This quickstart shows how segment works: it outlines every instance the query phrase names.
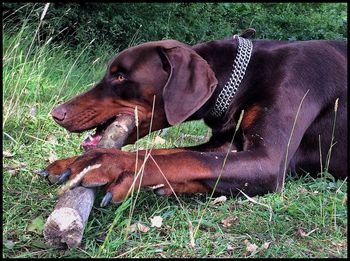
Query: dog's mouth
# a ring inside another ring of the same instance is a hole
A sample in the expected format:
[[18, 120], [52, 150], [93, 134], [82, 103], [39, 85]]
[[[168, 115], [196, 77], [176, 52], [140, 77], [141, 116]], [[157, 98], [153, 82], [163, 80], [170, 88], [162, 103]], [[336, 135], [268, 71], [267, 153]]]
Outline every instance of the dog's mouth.
[[126, 144], [128, 137], [133, 134], [135, 129], [136, 123], [135, 115], [131, 112], [127, 111], [123, 111], [118, 113], [114, 116], [105, 121], [100, 124], [88, 129], [89, 131], [87, 136], [82, 143], [81, 147], [86, 151], [90, 149], [98, 147], [103, 148], [115, 148], [119, 149]]
[[82, 148], [86, 151], [92, 148], [98, 147], [97, 146], [103, 137], [105, 131], [108, 127], [116, 118], [116, 116], [114, 116], [106, 121], [92, 128], [93, 129], [88, 131], [88, 135], [84, 140], [81, 145]]

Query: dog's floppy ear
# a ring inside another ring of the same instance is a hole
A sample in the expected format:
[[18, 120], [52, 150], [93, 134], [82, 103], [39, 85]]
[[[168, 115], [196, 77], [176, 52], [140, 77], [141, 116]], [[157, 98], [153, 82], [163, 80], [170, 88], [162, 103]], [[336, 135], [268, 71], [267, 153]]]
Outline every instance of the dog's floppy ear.
[[166, 58], [170, 66], [170, 72], [168, 80], [163, 90], [163, 97], [166, 116], [169, 124], [174, 125], [184, 121], [201, 107], [211, 96], [218, 82], [213, 71], [205, 60], [193, 50], [180, 42], [176, 46], [175, 41], [170, 44], [161, 45], [161, 50]]

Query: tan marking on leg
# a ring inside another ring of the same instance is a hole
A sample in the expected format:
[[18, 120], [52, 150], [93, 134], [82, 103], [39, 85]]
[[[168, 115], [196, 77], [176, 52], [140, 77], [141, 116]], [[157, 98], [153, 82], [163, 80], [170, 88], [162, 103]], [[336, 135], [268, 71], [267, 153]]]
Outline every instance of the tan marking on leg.
[[247, 109], [244, 114], [243, 119], [241, 123], [241, 125], [242, 129], [246, 129], [250, 127], [255, 121], [259, 114], [262, 109], [259, 105], [253, 105], [253, 106]]

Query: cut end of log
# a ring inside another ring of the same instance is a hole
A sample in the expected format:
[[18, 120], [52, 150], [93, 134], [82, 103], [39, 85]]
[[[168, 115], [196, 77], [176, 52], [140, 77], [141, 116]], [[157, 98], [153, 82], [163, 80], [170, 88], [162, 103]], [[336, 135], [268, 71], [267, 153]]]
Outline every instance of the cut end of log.
[[45, 226], [44, 233], [44, 237], [48, 245], [55, 247], [62, 248], [73, 248], [78, 246], [81, 242], [83, 236], [84, 228], [84, 224], [79, 212], [74, 209], [70, 208], [61, 208], [54, 210], [47, 220]]

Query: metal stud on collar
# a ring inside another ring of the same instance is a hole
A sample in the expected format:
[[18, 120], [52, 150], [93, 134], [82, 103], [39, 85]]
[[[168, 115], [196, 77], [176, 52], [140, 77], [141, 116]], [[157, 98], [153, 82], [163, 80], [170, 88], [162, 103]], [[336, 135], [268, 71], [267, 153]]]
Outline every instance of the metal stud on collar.
[[210, 114], [214, 117], [221, 117], [227, 110], [231, 102], [234, 95], [237, 91], [240, 84], [245, 74], [248, 64], [250, 60], [253, 47], [252, 42], [248, 39], [243, 38], [238, 36], [239, 35], [234, 35], [233, 38], [238, 38], [238, 48], [236, 57], [233, 64], [233, 68], [229, 80], [219, 94], [214, 107]]

